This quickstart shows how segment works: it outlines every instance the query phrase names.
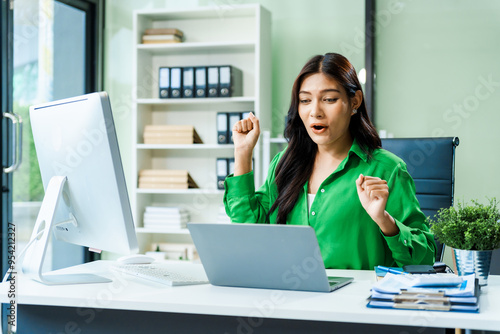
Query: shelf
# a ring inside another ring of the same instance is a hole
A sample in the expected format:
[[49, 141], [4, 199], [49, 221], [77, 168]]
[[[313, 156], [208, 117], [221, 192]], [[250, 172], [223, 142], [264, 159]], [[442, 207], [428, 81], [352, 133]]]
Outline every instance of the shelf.
[[222, 150], [234, 149], [234, 144], [137, 144], [136, 147], [137, 149], [146, 150], [162, 150], [166, 149], [173, 150]]
[[[217, 164], [217, 158], [234, 158], [234, 144], [217, 144], [217, 112], [253, 112], [259, 119], [262, 130], [271, 128], [272, 109], [271, 96], [271, 16], [268, 10], [257, 4], [234, 4], [230, 6], [215, 6], [176, 10], [154, 9], [134, 11], [133, 24], [133, 50], [134, 72], [131, 108], [134, 114], [132, 118], [133, 156], [133, 188], [131, 195], [134, 219], [140, 227], [135, 230], [141, 234], [140, 251], [148, 250], [154, 234], [162, 235], [156, 239], [171, 242], [184, 241], [189, 235], [188, 229], [170, 228], [143, 228], [143, 214], [146, 207], [153, 204], [186, 208], [192, 221], [216, 222], [219, 217], [224, 190], [217, 189], [219, 177], [217, 171], [222, 172], [222, 163]], [[159, 67], [218, 66], [230, 65], [242, 70], [242, 93], [237, 96], [225, 98], [182, 98], [159, 99]], [[140, 169], [187, 169], [201, 188], [179, 189], [148, 189], [138, 188], [138, 177]], [[204, 144], [145, 144], [143, 138], [145, 126], [152, 124], [189, 124], [195, 127]], [[143, 35], [148, 28], [175, 28], [182, 31], [185, 38], [183, 43], [141, 44]], [[262, 180], [261, 145], [256, 145], [254, 155], [254, 176], [257, 184]]]
[[135, 102], [140, 105], [201, 105], [214, 104], [241, 103], [254, 103], [255, 99], [254, 97], [231, 97], [229, 98], [189, 98], [171, 99], [149, 98], [138, 98]]
[[169, 228], [157, 229], [140, 227], [136, 227], [136, 233], [150, 233], [169, 234], [190, 234], [188, 229], [184, 228], [180, 229], [176, 228]]
[[226, 42], [191, 42], [177, 43], [155, 44], [137, 44], [137, 48], [138, 52], [147, 52], [153, 55], [163, 55], [168, 53], [169, 55], [184, 54], [205, 54], [219, 52], [226, 53], [249, 52], [253, 52], [255, 48], [255, 42], [251, 41], [228, 41]]
[[239, 17], [250, 17], [254, 16], [257, 9], [259, 9], [259, 5], [255, 4], [244, 4], [242, 5], [220, 6], [201, 7], [188, 9], [174, 10], [151, 9], [141, 10], [136, 10], [135, 15], [148, 18], [152, 20], [181, 20], [204, 19], [216, 19], [220, 20], [224, 18]]
[[191, 189], [147, 189], [137, 188], [136, 191], [137, 194], [165, 194], [188, 195], [194, 195], [198, 194], [209, 195], [222, 195], [224, 192], [224, 190], [214, 189], [197, 189], [199, 188]]

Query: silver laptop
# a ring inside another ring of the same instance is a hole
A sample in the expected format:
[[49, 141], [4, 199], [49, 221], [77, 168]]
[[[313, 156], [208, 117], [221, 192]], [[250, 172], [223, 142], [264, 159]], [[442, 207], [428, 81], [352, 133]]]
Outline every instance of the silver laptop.
[[354, 278], [348, 277], [328, 277], [324, 265], [315, 232], [311, 226], [304, 226], [256, 224], [207, 224], [189, 223], [188, 228], [210, 283], [214, 285], [239, 287], [329, 292], [351, 283]]

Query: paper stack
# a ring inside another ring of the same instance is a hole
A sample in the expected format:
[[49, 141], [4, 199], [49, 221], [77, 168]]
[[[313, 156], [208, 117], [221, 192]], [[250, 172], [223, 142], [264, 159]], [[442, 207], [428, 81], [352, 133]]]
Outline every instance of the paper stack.
[[142, 37], [142, 43], [145, 44], [173, 43], [178, 43], [182, 42], [183, 36], [183, 32], [178, 29], [174, 28], [151, 28], [146, 30]]
[[193, 125], [146, 125], [144, 129], [144, 133], [143, 135], [145, 144], [185, 144], [204, 143], [201, 139], [195, 129]]
[[385, 308], [427, 310], [470, 312], [479, 312], [479, 306], [478, 302], [479, 294], [479, 285], [473, 274], [460, 277], [453, 274], [444, 273], [432, 274], [401, 274], [387, 273], [382, 280], [376, 282], [372, 287], [372, 293], [366, 306], [376, 308]]
[[155, 189], [179, 189], [198, 188], [196, 183], [189, 174], [187, 170], [173, 170], [151, 169], [146, 170], [140, 170], [139, 175], [138, 188]]
[[186, 225], [189, 220], [189, 215], [187, 210], [176, 207], [147, 206], [145, 210], [143, 220], [144, 228], [161, 229], [177, 229], [186, 228]]

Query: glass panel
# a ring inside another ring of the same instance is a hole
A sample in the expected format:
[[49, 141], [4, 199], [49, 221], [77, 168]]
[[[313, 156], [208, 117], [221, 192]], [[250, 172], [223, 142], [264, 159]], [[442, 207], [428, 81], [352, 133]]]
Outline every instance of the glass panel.
[[[35, 104], [68, 97], [85, 93], [85, 12], [53, 0], [15, 0], [14, 5], [14, 69], [13, 90], [14, 112], [20, 114], [23, 119], [23, 155], [22, 164], [14, 176], [13, 197], [13, 220], [17, 225], [19, 233], [17, 237], [19, 244], [18, 248], [22, 250], [30, 237], [44, 194], [29, 119], [29, 106]], [[48, 256], [47, 263], [50, 269], [50, 256]]]

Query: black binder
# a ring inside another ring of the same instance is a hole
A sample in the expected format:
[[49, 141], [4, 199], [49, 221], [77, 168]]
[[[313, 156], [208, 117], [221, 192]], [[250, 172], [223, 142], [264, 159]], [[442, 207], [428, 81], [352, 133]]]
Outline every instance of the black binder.
[[172, 67], [170, 70], [170, 97], [173, 98], [181, 98], [182, 96], [182, 68], [180, 67]]
[[226, 65], [228, 66], [219, 66], [219, 97], [223, 97], [242, 96], [242, 74], [241, 70], [233, 66]]
[[[228, 158], [228, 175], [233, 174], [234, 174], [234, 170], [235, 158]], [[252, 160], [252, 167], [253, 165], [253, 158]]]
[[218, 97], [219, 93], [219, 68], [216, 66], [212, 66], [207, 68], [207, 87], [208, 91], [207, 94], [208, 97]]
[[183, 80], [182, 89], [182, 97], [185, 98], [193, 98], [194, 96], [194, 68], [192, 67], [184, 67], [182, 70], [183, 74], [182, 75], [182, 82]]
[[224, 181], [228, 174], [228, 159], [226, 158], [217, 158], [216, 164], [217, 182], [217, 189], [224, 189]]
[[217, 122], [216, 120], [217, 128], [217, 143], [220, 144], [225, 144], [229, 143], [228, 137], [229, 133], [228, 127], [229, 121], [228, 113], [224, 112], [220, 112], [218, 113], [217, 114]]
[[207, 68], [205, 67], [196, 67], [195, 70], [195, 87], [194, 91], [195, 91], [194, 97], [199, 98], [205, 98], [207, 95]]
[[169, 98], [170, 92], [170, 68], [168, 67], [160, 67], [159, 70], [159, 97], [162, 98]]
[[228, 130], [230, 141], [229, 139], [229, 143], [233, 143], [232, 130], [233, 126], [240, 120], [242, 119], [242, 113], [238, 112], [231, 112], [230, 114], [229, 112]]

